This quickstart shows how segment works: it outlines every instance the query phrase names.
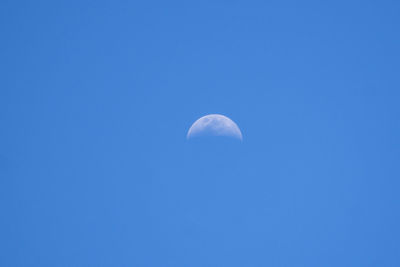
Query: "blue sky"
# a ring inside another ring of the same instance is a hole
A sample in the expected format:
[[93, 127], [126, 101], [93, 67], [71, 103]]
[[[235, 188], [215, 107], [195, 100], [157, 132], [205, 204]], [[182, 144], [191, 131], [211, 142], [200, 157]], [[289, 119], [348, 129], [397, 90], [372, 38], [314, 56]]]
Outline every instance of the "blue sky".
[[[170, 266], [178, 267], [231, 266], [333, 266], [400, 266], [399, 193], [400, 123], [400, 51], [400, 4], [396, 1], [179, 1], [3, 1], [0, 5], [0, 123], [0, 266]], [[186, 132], [196, 119], [210, 113], [222, 113], [235, 121], [243, 133], [243, 143], [224, 140], [186, 140]]]

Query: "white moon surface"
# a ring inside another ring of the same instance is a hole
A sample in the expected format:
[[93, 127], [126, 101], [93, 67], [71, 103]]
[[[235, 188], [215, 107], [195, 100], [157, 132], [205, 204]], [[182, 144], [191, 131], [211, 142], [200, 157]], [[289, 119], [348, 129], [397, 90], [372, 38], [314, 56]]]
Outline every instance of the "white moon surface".
[[236, 123], [229, 118], [223, 115], [217, 114], [211, 114], [202, 117], [195, 121], [190, 128], [187, 134], [187, 139], [198, 136], [224, 136], [236, 138], [242, 140], [242, 134], [239, 128]]

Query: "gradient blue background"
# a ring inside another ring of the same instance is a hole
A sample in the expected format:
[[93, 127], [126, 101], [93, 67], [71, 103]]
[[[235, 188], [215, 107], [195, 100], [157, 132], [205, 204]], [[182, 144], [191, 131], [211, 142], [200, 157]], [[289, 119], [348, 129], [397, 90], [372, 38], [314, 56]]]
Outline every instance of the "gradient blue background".
[[[400, 75], [400, 5], [398, 1], [283, 1], [6, 1], [0, 3], [0, 266], [168, 266], [175, 267], [235, 266], [400, 267], [400, 166]], [[241, 128], [244, 138], [242, 143], [219, 140], [186, 141], [186, 132], [195, 119], [210, 113], [221, 113], [233, 119]]]

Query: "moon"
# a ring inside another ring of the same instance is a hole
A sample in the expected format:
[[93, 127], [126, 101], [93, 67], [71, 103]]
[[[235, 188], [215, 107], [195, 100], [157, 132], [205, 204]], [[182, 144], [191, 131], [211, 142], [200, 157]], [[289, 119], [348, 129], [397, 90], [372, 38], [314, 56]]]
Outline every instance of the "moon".
[[187, 134], [187, 139], [199, 136], [221, 136], [232, 137], [237, 139], [242, 140], [242, 134], [239, 128], [236, 123], [229, 118], [223, 115], [217, 114], [211, 114], [202, 117], [195, 121], [190, 128]]

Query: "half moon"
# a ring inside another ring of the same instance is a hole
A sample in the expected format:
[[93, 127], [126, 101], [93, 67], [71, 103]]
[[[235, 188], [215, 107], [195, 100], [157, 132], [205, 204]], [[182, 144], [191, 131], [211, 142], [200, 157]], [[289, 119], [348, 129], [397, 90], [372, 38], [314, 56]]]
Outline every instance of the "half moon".
[[223, 136], [232, 137], [237, 139], [242, 140], [242, 134], [239, 128], [236, 123], [229, 118], [223, 115], [217, 114], [211, 114], [202, 117], [195, 121], [190, 128], [187, 134], [187, 140], [193, 137], [204, 136]]

